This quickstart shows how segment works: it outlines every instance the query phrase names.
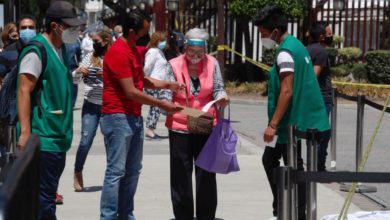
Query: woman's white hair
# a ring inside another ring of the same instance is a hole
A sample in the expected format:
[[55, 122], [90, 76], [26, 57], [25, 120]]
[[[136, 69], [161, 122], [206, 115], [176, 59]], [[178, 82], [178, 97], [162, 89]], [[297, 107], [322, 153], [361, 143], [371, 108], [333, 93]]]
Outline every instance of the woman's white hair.
[[191, 39], [198, 39], [203, 40], [207, 42], [209, 39], [209, 35], [206, 31], [205, 29], [193, 28], [194, 29], [190, 29], [185, 35], [185, 38], [186, 40]]

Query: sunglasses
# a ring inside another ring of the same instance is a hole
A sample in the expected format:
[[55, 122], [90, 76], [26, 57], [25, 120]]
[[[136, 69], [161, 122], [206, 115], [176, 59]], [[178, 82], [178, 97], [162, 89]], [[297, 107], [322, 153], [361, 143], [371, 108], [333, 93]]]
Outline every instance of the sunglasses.
[[21, 26], [20, 28], [21, 30], [28, 29], [35, 29], [35, 26], [31, 25], [29, 26]]

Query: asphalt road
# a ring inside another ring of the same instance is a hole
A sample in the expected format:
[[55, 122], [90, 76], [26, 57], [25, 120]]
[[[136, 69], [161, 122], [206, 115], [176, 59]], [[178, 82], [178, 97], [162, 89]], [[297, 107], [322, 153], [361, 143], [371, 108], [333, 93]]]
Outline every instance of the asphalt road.
[[[337, 135], [337, 170], [342, 171], [355, 171], [356, 151], [356, 122], [357, 116], [356, 105], [352, 103], [350, 104], [339, 104], [338, 108]], [[246, 101], [241, 102], [233, 102], [231, 106], [231, 118], [234, 129], [260, 146], [260, 137], [267, 124], [267, 110], [266, 102], [258, 100], [252, 103]], [[365, 171], [388, 172], [390, 165], [390, 153], [389, 149], [390, 137], [390, 114], [386, 113], [374, 143], [373, 147], [366, 165]], [[380, 115], [380, 111], [366, 106], [364, 115], [363, 150], [366, 150], [371, 137]], [[390, 207], [390, 184], [369, 184], [377, 187], [378, 191], [375, 193], [367, 193], [366, 195], [382, 205], [385, 209]], [[145, 155], [169, 154], [169, 149], [157, 143], [151, 143], [151, 147], [145, 148]], [[91, 149], [90, 155], [101, 155], [105, 153], [105, 148], [101, 145]], [[74, 133], [75, 139], [79, 139], [80, 127], [75, 127]], [[103, 139], [102, 135], [96, 135], [95, 143], [103, 143]], [[74, 141], [70, 153], [74, 154], [78, 144]], [[167, 135], [167, 131], [161, 128], [158, 135]], [[75, 123], [79, 123], [80, 118], [74, 117]], [[330, 167], [330, 156], [328, 156], [327, 167]], [[165, 118], [161, 117], [159, 123], [164, 123]], [[144, 112], [149, 109], [146, 105], [143, 110]], [[83, 103], [79, 101], [77, 108]], [[305, 149], [302, 155], [306, 155]], [[330, 153], [330, 146], [327, 151]], [[245, 153], [241, 148], [241, 153]]]
[[[337, 137], [337, 170], [342, 171], [355, 171], [356, 151], [356, 125], [357, 115], [356, 104], [341, 104], [338, 106]], [[258, 102], [255, 104], [232, 104], [231, 111], [231, 120], [234, 122], [233, 127], [242, 134], [248, 137], [253, 141], [259, 143], [260, 134], [265, 128], [267, 124], [267, 107], [265, 102], [260, 103]], [[387, 172], [390, 167], [390, 153], [389, 149], [390, 137], [390, 114], [385, 113], [381, 126], [374, 142], [374, 144], [365, 168], [365, 171]], [[370, 107], [366, 106], [364, 114], [363, 151], [366, 150], [370, 139], [373, 133], [381, 112]], [[377, 192], [364, 194], [379, 203], [385, 208], [390, 208], [390, 184], [369, 184], [377, 187]], [[330, 167], [330, 156], [327, 157], [327, 167]], [[327, 151], [330, 153], [330, 146]], [[303, 155], [306, 153], [304, 150]]]

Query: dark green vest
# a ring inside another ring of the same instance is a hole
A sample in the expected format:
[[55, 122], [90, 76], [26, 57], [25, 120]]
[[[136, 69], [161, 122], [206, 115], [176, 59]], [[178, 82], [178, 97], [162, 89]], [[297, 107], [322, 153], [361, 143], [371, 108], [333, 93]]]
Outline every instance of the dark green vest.
[[[47, 67], [42, 69], [42, 73], [38, 80], [36, 87], [33, 92], [31, 97], [31, 125], [32, 133], [37, 133], [40, 137], [42, 151], [57, 152], [66, 152], [71, 146], [73, 135], [73, 115], [72, 100], [71, 96], [72, 92], [72, 78], [69, 70], [68, 59], [64, 45], [62, 48], [62, 54], [65, 66], [61, 61], [45, 37], [41, 33], [33, 39], [42, 43], [46, 49], [47, 55]], [[41, 55], [39, 49], [34, 46], [31, 46], [23, 49], [19, 59], [19, 66], [21, 60], [30, 49], [33, 48], [41, 59]], [[39, 95], [40, 105], [37, 104], [36, 97]]]
[[[298, 130], [305, 131], [311, 128], [323, 131], [330, 129], [329, 121], [327, 117], [324, 103], [322, 98], [318, 81], [313, 69], [310, 57], [306, 49], [300, 41], [291, 35], [288, 35], [279, 46], [277, 51], [277, 55], [282, 51], [287, 51], [292, 55], [294, 62], [294, 68], [293, 93], [291, 101], [287, 111], [278, 126], [277, 132], [278, 138], [277, 143], [283, 144], [287, 142], [287, 125], [295, 125]], [[275, 111], [280, 91], [280, 80], [278, 70], [276, 64], [275, 64], [270, 71], [268, 85], [268, 117], [270, 122]]]

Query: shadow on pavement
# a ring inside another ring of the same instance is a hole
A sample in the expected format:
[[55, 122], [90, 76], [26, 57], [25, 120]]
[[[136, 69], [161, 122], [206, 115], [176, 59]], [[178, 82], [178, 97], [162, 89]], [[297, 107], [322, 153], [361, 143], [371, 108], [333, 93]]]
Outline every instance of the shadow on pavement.
[[83, 191], [81, 192], [95, 192], [100, 191], [102, 190], [102, 186], [92, 186], [88, 187], [84, 187]]
[[[219, 218], [215, 218], [215, 220], [225, 220], [220, 218]], [[175, 220], [173, 217], [172, 219], [168, 219], [171, 220]], [[195, 220], [197, 220], [197, 218], [192, 219]]]

